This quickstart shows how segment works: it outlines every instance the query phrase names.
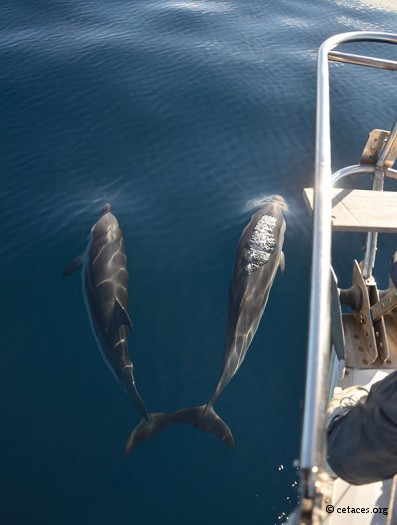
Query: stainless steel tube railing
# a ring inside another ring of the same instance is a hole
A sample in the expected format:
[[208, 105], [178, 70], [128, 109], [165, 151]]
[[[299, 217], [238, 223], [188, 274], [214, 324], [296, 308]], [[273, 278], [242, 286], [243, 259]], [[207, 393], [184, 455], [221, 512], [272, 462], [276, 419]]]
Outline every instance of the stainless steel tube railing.
[[389, 60], [379, 59], [371, 57], [357, 55], [337, 52], [332, 50], [329, 54], [329, 60], [334, 61], [348, 63], [365, 66], [381, 68], [382, 69], [397, 70], [397, 62]]
[[[397, 137], [397, 119], [393, 126], [387, 141], [380, 153], [379, 158], [376, 164], [373, 178], [372, 189], [376, 191], [383, 191], [385, 172], [385, 163]], [[377, 247], [378, 232], [369, 232], [367, 235], [367, 240], [363, 268], [363, 275], [364, 279], [369, 279], [372, 275], [372, 271], [374, 267]]]
[[[372, 41], [397, 44], [397, 35], [383, 33], [361, 32], [353, 32], [334, 36], [325, 41], [319, 49], [317, 64], [317, 101], [316, 124], [314, 206], [313, 219], [313, 240], [308, 351], [304, 417], [300, 461], [300, 468], [302, 473], [301, 490], [301, 497], [314, 498], [316, 491], [316, 481], [318, 469], [325, 459], [326, 435], [326, 406], [328, 390], [327, 375], [330, 346], [330, 277], [331, 255], [331, 190], [332, 186], [331, 173], [330, 109], [329, 86], [329, 58], [343, 60], [340, 54], [330, 57], [331, 51], [340, 44], [358, 41]], [[369, 66], [395, 68], [395, 63], [391, 61], [381, 61], [356, 55], [348, 55], [351, 62], [354, 56], [354, 63]]]
[[[352, 165], [354, 166], [349, 166], [341, 169], [336, 172], [332, 174], [332, 186], [334, 186], [337, 182], [346, 177], [357, 175], [370, 175], [375, 173], [375, 165]], [[385, 175], [390, 178], [397, 179], [397, 170], [389, 168], [385, 171]]]

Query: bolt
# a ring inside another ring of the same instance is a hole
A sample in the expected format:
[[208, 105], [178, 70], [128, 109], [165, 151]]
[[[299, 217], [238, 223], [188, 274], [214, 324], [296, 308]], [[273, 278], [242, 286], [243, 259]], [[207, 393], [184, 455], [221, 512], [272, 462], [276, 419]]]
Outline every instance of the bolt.
[[354, 334], [354, 339], [358, 340], [360, 338], [359, 334]]
[[358, 350], [359, 352], [363, 352], [363, 348], [360, 346], [359, 345]]
[[363, 364], [367, 365], [368, 363], [369, 362], [365, 359], [362, 360]]

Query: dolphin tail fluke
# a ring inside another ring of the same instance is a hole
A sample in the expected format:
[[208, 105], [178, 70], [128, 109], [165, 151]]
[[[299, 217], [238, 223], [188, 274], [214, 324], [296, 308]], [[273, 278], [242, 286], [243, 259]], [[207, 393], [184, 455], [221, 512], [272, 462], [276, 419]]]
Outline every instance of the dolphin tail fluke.
[[228, 426], [216, 413], [212, 405], [202, 405], [202, 406], [187, 408], [179, 410], [173, 413], [148, 413], [148, 420], [142, 419], [130, 435], [127, 441], [125, 449], [125, 457], [126, 459], [138, 444], [151, 439], [166, 427], [175, 424], [188, 424], [205, 432], [208, 432], [213, 434], [230, 448], [234, 446], [234, 438]]
[[230, 448], [234, 446], [234, 439], [231, 431], [227, 424], [217, 415], [212, 405], [209, 404], [196, 407], [182, 409], [169, 415], [172, 424], [185, 423], [206, 432], [212, 433], [228, 447]]
[[127, 458], [133, 450], [139, 443], [150, 440], [162, 430], [171, 424], [173, 424], [169, 414], [163, 413], [147, 413], [147, 419], [142, 419], [140, 423], [135, 428], [130, 435], [127, 441], [125, 449], [125, 458]]

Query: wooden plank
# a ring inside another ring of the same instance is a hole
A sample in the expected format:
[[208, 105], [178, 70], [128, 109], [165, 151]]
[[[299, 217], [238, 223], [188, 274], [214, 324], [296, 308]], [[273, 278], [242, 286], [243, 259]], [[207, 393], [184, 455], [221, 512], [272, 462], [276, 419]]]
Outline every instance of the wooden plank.
[[[345, 231], [364, 232], [373, 231], [385, 233], [397, 233], [397, 192], [333, 188], [332, 191], [332, 222], [334, 231]], [[313, 196], [314, 192], [313, 188], [306, 188], [304, 191], [304, 198], [310, 210], [313, 210]]]

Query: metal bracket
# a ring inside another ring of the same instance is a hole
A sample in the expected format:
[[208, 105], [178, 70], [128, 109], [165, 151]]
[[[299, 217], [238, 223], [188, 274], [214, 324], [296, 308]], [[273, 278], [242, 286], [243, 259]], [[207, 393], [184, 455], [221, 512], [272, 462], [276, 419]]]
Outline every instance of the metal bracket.
[[345, 342], [342, 319], [342, 315], [339, 296], [338, 283], [336, 275], [332, 267], [331, 268], [331, 338], [337, 355], [339, 360], [345, 360]]
[[[374, 363], [374, 362], [378, 356], [378, 352], [376, 343], [375, 334], [372, 322], [370, 299], [367, 287], [368, 283], [364, 281], [358, 262], [354, 259], [353, 268], [353, 276], [352, 283], [361, 289], [362, 295], [362, 301], [361, 310], [352, 313], [356, 321], [358, 329], [365, 346], [365, 350], [368, 357], [368, 363]], [[376, 284], [372, 284], [370, 286], [376, 286]], [[356, 334], [354, 337], [357, 340]]]
[[[390, 354], [384, 318], [381, 316], [375, 320], [372, 315], [372, 307], [371, 309], [371, 315], [375, 334], [379, 360], [382, 364], [388, 359]], [[379, 293], [374, 280], [372, 279], [373, 283], [369, 288], [369, 296], [371, 305], [375, 305], [379, 303]]]
[[[369, 133], [369, 137], [361, 157], [360, 162], [361, 165], [376, 165], [381, 155], [381, 153], [390, 135], [390, 131], [387, 131], [378, 129], [374, 129]], [[394, 141], [389, 150], [382, 166], [382, 169], [386, 170], [394, 165], [397, 155], [397, 141]]]
[[[343, 314], [342, 318], [346, 345], [346, 366], [356, 368], [363, 368], [375, 366], [388, 368], [396, 363], [396, 343], [394, 335], [395, 330], [393, 326], [397, 321], [397, 289], [389, 290], [379, 301], [379, 292], [373, 277], [364, 280], [361, 270], [361, 266], [354, 260], [353, 271], [353, 287], [344, 293], [345, 297], [355, 297], [346, 293], [357, 287], [361, 292], [361, 301], [348, 302], [353, 309], [353, 314]], [[389, 353], [392, 348], [393, 356]]]
[[372, 317], [374, 322], [393, 310], [397, 307], [397, 289], [393, 288], [388, 291], [381, 299], [374, 304], [371, 308]]

